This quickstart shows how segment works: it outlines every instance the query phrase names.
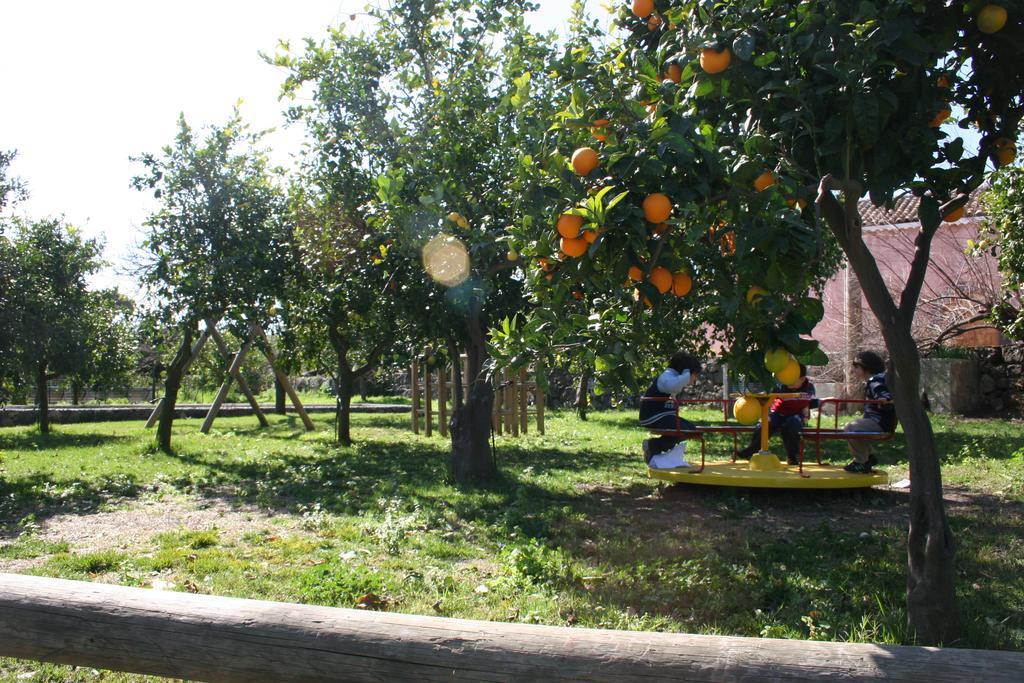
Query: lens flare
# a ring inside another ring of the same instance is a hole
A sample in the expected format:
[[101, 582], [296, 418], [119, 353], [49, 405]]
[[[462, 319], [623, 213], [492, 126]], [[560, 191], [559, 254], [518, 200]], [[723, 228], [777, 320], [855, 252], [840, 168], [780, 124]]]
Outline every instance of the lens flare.
[[431, 239], [422, 249], [422, 259], [424, 267], [429, 276], [440, 284], [447, 287], [454, 287], [464, 282], [470, 276], [470, 260], [468, 251], [461, 241], [450, 235], [440, 234]]

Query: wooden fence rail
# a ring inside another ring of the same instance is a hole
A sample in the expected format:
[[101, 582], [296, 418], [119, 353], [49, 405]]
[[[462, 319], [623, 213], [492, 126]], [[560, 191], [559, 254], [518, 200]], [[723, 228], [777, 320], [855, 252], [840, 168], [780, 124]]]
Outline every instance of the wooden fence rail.
[[872, 680], [939, 683], [1020, 681], [1024, 666], [1023, 653], [597, 630], [487, 622], [319, 607], [169, 592], [0, 573], [0, 656], [5, 656], [205, 681], [442, 681], [459, 680], [492, 681], [530, 680], [549, 681], [851, 681]]

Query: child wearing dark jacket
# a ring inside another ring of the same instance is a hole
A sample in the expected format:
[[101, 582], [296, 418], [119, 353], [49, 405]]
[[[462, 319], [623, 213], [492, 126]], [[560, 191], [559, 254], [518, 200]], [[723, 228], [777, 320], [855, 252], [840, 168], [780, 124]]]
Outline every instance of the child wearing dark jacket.
[[[805, 414], [811, 409], [818, 406], [814, 386], [806, 376], [807, 370], [805, 364], [800, 364], [800, 376], [795, 382], [787, 385], [779, 384], [774, 387], [771, 393], [798, 393], [803, 395], [799, 398], [784, 399], [778, 398], [771, 404], [769, 415], [769, 435], [781, 433], [789, 464], [798, 466], [801, 434], [804, 427]], [[738, 457], [748, 459], [760, 449], [761, 439], [760, 421], [753, 434], [749, 446], [738, 453]]]
[[[672, 356], [666, 369], [653, 380], [640, 402], [639, 419], [641, 425], [652, 430], [692, 430], [696, 427], [687, 420], [677, 416], [677, 410], [673, 400], [683, 388], [691, 384], [702, 370], [701, 362], [695, 357], [680, 351]], [[680, 439], [672, 436], [661, 436], [643, 441], [644, 460], [652, 467], [690, 467], [684, 457], [684, 445]]]
[[[864, 404], [864, 416], [846, 425], [844, 430], [848, 432], [892, 432], [896, 430], [897, 420], [891, 394], [887, 386], [884, 361], [877, 353], [865, 351], [858, 354], [853, 364], [855, 370], [865, 382], [865, 399], [889, 401], [883, 404], [873, 403]], [[871, 473], [873, 465], [878, 464], [872, 452], [870, 441], [851, 439], [849, 445], [854, 460], [843, 469], [850, 473]]]

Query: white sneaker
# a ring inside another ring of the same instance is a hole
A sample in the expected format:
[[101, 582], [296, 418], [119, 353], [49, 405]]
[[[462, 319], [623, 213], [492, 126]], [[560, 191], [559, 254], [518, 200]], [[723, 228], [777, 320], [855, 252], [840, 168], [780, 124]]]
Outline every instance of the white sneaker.
[[655, 469], [689, 468], [693, 466], [685, 460], [684, 456], [685, 452], [685, 444], [680, 442], [670, 450], [653, 456], [649, 463], [650, 468]]

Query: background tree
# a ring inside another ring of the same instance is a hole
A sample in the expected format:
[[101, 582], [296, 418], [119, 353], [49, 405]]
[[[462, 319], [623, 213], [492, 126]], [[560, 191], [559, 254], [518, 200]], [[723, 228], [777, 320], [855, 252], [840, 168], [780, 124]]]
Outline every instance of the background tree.
[[256, 148], [262, 134], [250, 132], [237, 111], [225, 125], [209, 127], [200, 139], [182, 116], [175, 140], [158, 155], [147, 154], [137, 159], [145, 166], [145, 172], [132, 180], [136, 189], [152, 191], [160, 206], [146, 221], [145, 255], [141, 275], [165, 321], [176, 326], [180, 334], [174, 356], [166, 365], [165, 395], [157, 433], [158, 447], [169, 451], [176, 401], [200, 320], [228, 320], [237, 336], [248, 335], [248, 324], [265, 324], [270, 305], [278, 298], [289, 228], [283, 217], [283, 197], [263, 150]]
[[[413, 284], [425, 277], [419, 265], [403, 270], [396, 296], [413, 304], [409, 319], [419, 321], [425, 339], [441, 340], [454, 362], [463, 351], [468, 359], [468, 395], [457, 387], [452, 425], [452, 475], [459, 481], [492, 477], [496, 470], [489, 443], [493, 391], [489, 381], [490, 353], [489, 329], [523, 308], [525, 302], [511, 226], [532, 220], [545, 199], [534, 181], [537, 161], [533, 155], [546, 133], [553, 100], [547, 73], [551, 37], [532, 34], [524, 25], [524, 14], [536, 6], [524, 0], [403, 0], [370, 12], [375, 24], [371, 36], [351, 36], [339, 27], [324, 44], [309, 42], [302, 57], [279, 56], [274, 62], [291, 70], [285, 92], [295, 92], [310, 84], [316, 103], [303, 113], [312, 119], [316, 137], [337, 148], [322, 159], [336, 180], [331, 188], [345, 183], [349, 159], [357, 159], [375, 184], [373, 204], [364, 210], [379, 212], [384, 225], [421, 254], [425, 268], [436, 278], [436, 283]], [[414, 299], [409, 296], [414, 290], [424, 293]]]
[[[715, 336], [727, 344], [726, 357], [748, 374], [765, 378], [764, 351], [781, 346], [811, 365], [825, 360], [814, 342], [804, 337], [822, 315], [821, 304], [806, 295], [827, 260], [827, 229], [846, 255], [880, 324], [890, 357], [890, 381], [906, 438], [911, 480], [907, 605], [909, 621], [921, 642], [952, 642], [958, 633], [953, 584], [953, 539], [944, 513], [938, 456], [929, 421], [919, 401], [920, 362], [911, 327], [930, 253], [930, 241], [944, 217], [951, 220], [987, 175], [986, 162], [1005, 163], [1015, 154], [1014, 136], [1021, 114], [1020, 24], [1015, 18], [1005, 27], [978, 3], [867, 2], [754, 0], [710, 5], [692, 0], [662, 0], [621, 5], [619, 24], [628, 34], [623, 49], [594, 64], [581, 56], [571, 64], [574, 78], [592, 84], [588, 92], [574, 84], [563, 124], [580, 130], [609, 119], [599, 153], [576, 157], [581, 181], [565, 207], [591, 221], [593, 212], [574, 208], [600, 186], [627, 193], [604, 237], [592, 245], [585, 258], [562, 262], [565, 276], [601, 284], [604, 272], [613, 274], [599, 290], [607, 293], [634, 265], [644, 270], [638, 296], [649, 298], [660, 321], [654, 270], [668, 254], [667, 268], [690, 267], [694, 291], [708, 294], [704, 312]], [[866, 192], [873, 204], [890, 206], [902, 192], [919, 196], [921, 225], [908, 281], [896, 302], [861, 236], [858, 202]], [[669, 243], [647, 261], [642, 250], [646, 222], [655, 224], [669, 209]], [[976, 120], [981, 131], [980, 152], [972, 153], [945, 122], [954, 108], [964, 112], [963, 128]]]
[[89, 361], [87, 326], [91, 294], [87, 290], [86, 278], [100, 268], [100, 246], [96, 241], [83, 238], [78, 230], [57, 219], [34, 221], [15, 219], [13, 239], [8, 247], [12, 277], [9, 283], [9, 310], [14, 311], [7, 332], [11, 335], [13, 350], [23, 374], [35, 387], [39, 429], [42, 434], [49, 434], [48, 382], [63, 375], [70, 375]]
[[6, 209], [8, 205], [13, 204], [22, 199], [27, 195], [27, 191], [24, 182], [19, 178], [10, 174], [10, 166], [18, 154], [15, 150], [0, 150], [0, 210]]
[[[13, 307], [13, 290], [11, 286], [14, 280], [14, 256], [9, 237], [5, 234], [9, 231], [9, 220], [0, 214], [0, 401], [7, 401], [14, 391], [18, 376], [18, 368], [15, 359], [14, 338], [12, 333], [16, 320], [16, 313]], [[16, 155], [16, 151], [0, 151], [0, 211], [24, 197], [25, 190], [23, 182], [10, 174], [10, 165]]]
[[71, 385], [74, 404], [78, 404], [83, 390], [108, 391], [129, 388], [137, 370], [138, 338], [134, 317], [134, 301], [114, 289], [88, 291], [84, 313], [81, 324], [86, 352], [82, 363], [74, 368], [65, 378]]
[[983, 224], [975, 249], [977, 253], [988, 253], [997, 259], [1003, 281], [1000, 298], [992, 308], [991, 319], [1008, 337], [1024, 341], [1024, 170], [1018, 165], [1003, 170], [995, 175], [991, 189], [985, 194], [983, 199], [989, 219]]

